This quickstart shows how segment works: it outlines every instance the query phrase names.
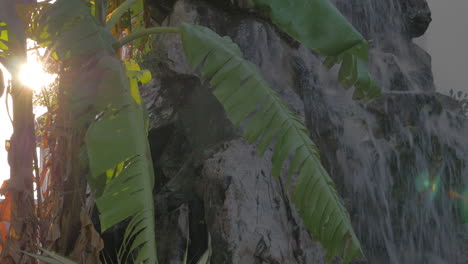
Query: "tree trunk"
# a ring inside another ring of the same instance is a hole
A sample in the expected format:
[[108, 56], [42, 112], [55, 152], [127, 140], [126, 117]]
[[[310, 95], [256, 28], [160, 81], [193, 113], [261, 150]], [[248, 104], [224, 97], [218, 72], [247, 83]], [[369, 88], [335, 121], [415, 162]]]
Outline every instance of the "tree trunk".
[[[11, 140], [11, 146], [8, 159], [10, 166], [10, 178], [9, 192], [12, 197], [10, 235], [6, 247], [6, 257], [14, 260], [14, 263], [36, 263], [34, 259], [23, 254], [20, 250], [28, 252], [36, 252], [37, 224], [37, 219], [35, 213], [35, 208], [33, 182], [33, 157], [35, 149], [34, 117], [32, 109], [32, 100], [33, 92], [29, 89], [19, 82], [18, 73], [13, 74], [12, 88], [13, 110], [13, 127], [14, 131]], [[26, 50], [24, 54], [22, 61], [26, 61]]]

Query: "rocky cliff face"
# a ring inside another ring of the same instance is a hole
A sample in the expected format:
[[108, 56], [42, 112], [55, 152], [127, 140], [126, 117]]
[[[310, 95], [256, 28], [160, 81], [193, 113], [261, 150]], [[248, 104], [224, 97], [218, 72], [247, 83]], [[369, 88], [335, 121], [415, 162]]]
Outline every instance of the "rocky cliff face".
[[[454, 202], [441, 193], [435, 200], [427, 199], [426, 189], [418, 193], [415, 182], [426, 174], [428, 179], [440, 178], [440, 193], [465, 183], [461, 176], [466, 172], [466, 119], [461, 115], [458, 105], [449, 98], [436, 93], [432, 77], [430, 56], [410, 40], [422, 35], [431, 21], [426, 0], [390, 0], [332, 1], [367, 38], [372, 40], [370, 68], [386, 94], [381, 98], [370, 102], [351, 100], [352, 89], [346, 90], [336, 82], [336, 68], [328, 71], [321, 65], [321, 58], [289, 37], [272, 25], [262, 11], [254, 9], [246, 1], [168, 0], [163, 1], [149, 1], [154, 22], [169, 26], [192, 23], [210, 27], [219, 34], [230, 36], [240, 47], [248, 59], [257, 65], [268, 82], [306, 123], [322, 154], [323, 162], [337, 184], [352, 217], [353, 224], [369, 258], [369, 263], [463, 263], [461, 243], [463, 232], [457, 220], [458, 211]], [[256, 156], [254, 146], [250, 146], [242, 139], [240, 130], [232, 126], [226, 118], [222, 108], [199, 77], [187, 65], [178, 36], [157, 37], [154, 43], [154, 54], [144, 61], [157, 76], [150, 86], [141, 87], [151, 118], [150, 138], [157, 179], [155, 196], [158, 224], [159, 256], [161, 263], [181, 263], [188, 240], [189, 263], [194, 263], [206, 251], [209, 240], [213, 252], [212, 263], [324, 263], [324, 251], [307, 232], [290, 201], [282, 181], [270, 177], [270, 152], [263, 157]]]

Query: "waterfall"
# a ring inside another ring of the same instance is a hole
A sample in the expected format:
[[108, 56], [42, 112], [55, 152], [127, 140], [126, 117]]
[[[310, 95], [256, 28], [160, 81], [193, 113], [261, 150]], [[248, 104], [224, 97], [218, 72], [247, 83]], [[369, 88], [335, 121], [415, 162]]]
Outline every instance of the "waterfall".
[[389, 264], [411, 263], [432, 264], [467, 263], [466, 248], [467, 237], [463, 216], [463, 192], [468, 186], [468, 139], [467, 119], [461, 114], [459, 105], [449, 97], [436, 93], [432, 76], [430, 56], [410, 40], [418, 35], [422, 21], [431, 21], [423, 16], [428, 15], [427, 4], [421, 0], [368, 0], [356, 1], [334, 0], [335, 4], [367, 39], [372, 40], [369, 68], [385, 92], [382, 98], [369, 102], [357, 102], [350, 99], [352, 91], [343, 93], [333, 79], [336, 74], [336, 69], [331, 72], [312, 70], [304, 78], [314, 79], [308, 87], [304, 88], [304, 100], [309, 128], [322, 153], [322, 159], [344, 197], [344, 202], [350, 213], [355, 230], [362, 242], [370, 263]]

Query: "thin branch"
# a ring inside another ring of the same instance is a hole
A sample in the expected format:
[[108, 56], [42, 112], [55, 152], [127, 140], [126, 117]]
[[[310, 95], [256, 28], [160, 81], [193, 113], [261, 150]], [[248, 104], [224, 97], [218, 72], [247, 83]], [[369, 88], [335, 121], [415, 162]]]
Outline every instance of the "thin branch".
[[105, 26], [106, 29], [110, 32], [115, 25], [123, 15], [137, 0], [127, 0], [124, 2], [111, 13], [109, 18]]
[[27, 51], [37, 50], [44, 47], [39, 46], [34, 46], [36, 47], [28, 48]]
[[116, 49], [120, 48], [125, 45], [136, 39], [147, 36], [152, 34], [165, 33], [179, 33], [180, 35], [180, 29], [176, 27], [154, 27], [150, 28], [144, 29], [143, 30], [135, 32], [121, 39], [113, 44], [113, 47]]
[[41, 182], [39, 170], [39, 165], [37, 151], [37, 142], [35, 139], [33, 156], [34, 168], [34, 172], [36, 176], [35, 179], [37, 195], [37, 203], [36, 214], [38, 219], [41, 219], [42, 201], [42, 194], [40, 182]]

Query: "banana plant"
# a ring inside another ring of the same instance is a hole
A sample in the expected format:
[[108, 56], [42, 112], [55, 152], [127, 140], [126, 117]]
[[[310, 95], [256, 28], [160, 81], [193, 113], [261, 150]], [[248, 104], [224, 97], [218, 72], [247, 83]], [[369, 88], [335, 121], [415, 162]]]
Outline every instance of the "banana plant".
[[[274, 143], [272, 175], [278, 177], [283, 164], [290, 154], [294, 157], [289, 167], [288, 178], [297, 173], [298, 178], [292, 193], [292, 199], [310, 232], [323, 244], [328, 253], [328, 257], [343, 256], [345, 264], [353, 259], [363, 259], [364, 255], [358, 240], [352, 228], [349, 217], [338, 195], [331, 179], [321, 164], [317, 148], [310, 138], [307, 130], [264, 80], [254, 65], [246, 60], [238, 46], [228, 37], [221, 37], [206, 27], [185, 24], [180, 27], [157, 27], [140, 30], [119, 40], [115, 39], [111, 31], [124, 12], [134, 4], [136, 0], [127, 0], [106, 19], [102, 19], [102, 1], [98, 1], [93, 15], [88, 4], [81, 0], [58, 0], [42, 10], [41, 15], [33, 26], [34, 38], [41, 44], [50, 48], [63, 65], [63, 86], [71, 100], [69, 107], [74, 115], [76, 127], [86, 127], [86, 155], [91, 174], [88, 181], [95, 187], [102, 231], [130, 217], [122, 249], [119, 253], [120, 260], [125, 261], [136, 250], [135, 263], [157, 263], [153, 198], [152, 193], [154, 179], [147, 139], [147, 129], [144, 111], [138, 91], [137, 80], [148, 81], [148, 74], [135, 67], [126, 67], [118, 58], [118, 49], [133, 41], [150, 34], [168, 33], [180, 35], [187, 60], [194, 70], [200, 70], [200, 76], [212, 89], [213, 93], [223, 106], [229, 119], [237, 126], [244, 121], [247, 125], [244, 135], [250, 143], [258, 142], [258, 154], [263, 154], [270, 145]], [[372, 97], [380, 94], [380, 90], [371, 79], [364, 65], [367, 58], [367, 43], [327, 0], [266, 1], [253, 0], [259, 7], [268, 9], [274, 23], [308, 47], [329, 58], [324, 61], [327, 66], [342, 63], [338, 79], [346, 86], [356, 85], [355, 98]]]
[[[49, 47], [54, 55], [62, 64], [61, 89], [65, 90], [69, 98], [68, 111], [74, 114], [74, 129], [87, 129], [84, 137], [86, 158], [82, 161], [88, 160], [90, 173], [89, 179], [91, 183], [105, 182], [105, 187], [97, 192], [96, 204], [100, 212], [101, 231], [104, 231], [123, 220], [131, 217], [125, 237], [124, 249], [128, 249], [129, 254], [121, 254], [122, 259], [129, 257], [130, 253], [138, 249], [134, 263], [157, 263], [155, 235], [154, 209], [152, 191], [154, 183], [153, 170], [148, 146], [145, 121], [136, 79], [143, 81], [148, 78], [147, 74], [131, 68], [129, 74], [117, 55], [117, 50], [111, 46], [116, 40], [109, 31], [92, 16], [89, 5], [81, 0], [59, 0], [43, 9], [33, 26], [33, 34], [39, 44]], [[107, 173], [115, 169], [116, 173]]]

